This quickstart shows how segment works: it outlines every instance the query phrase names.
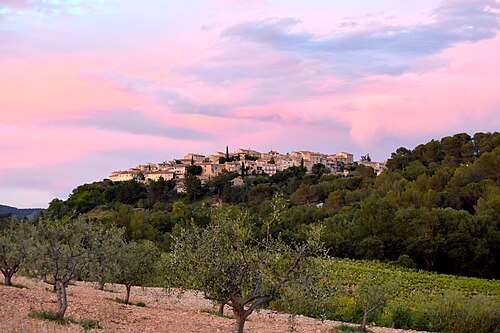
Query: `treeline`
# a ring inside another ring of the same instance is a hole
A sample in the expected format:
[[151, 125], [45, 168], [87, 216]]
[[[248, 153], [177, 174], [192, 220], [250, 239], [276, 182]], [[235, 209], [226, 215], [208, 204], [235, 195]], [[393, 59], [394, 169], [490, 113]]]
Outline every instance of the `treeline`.
[[[152, 240], [164, 251], [170, 251], [173, 237], [191, 223], [203, 228], [210, 223], [210, 207], [224, 205], [236, 205], [248, 208], [253, 227], [261, 239], [269, 234], [292, 244], [303, 243], [307, 227], [320, 221], [325, 227], [322, 237], [330, 255], [355, 259], [374, 259], [403, 266], [445, 273], [492, 278], [499, 278], [498, 265], [500, 254], [500, 132], [469, 135], [463, 133], [422, 144], [411, 150], [403, 147], [396, 150], [387, 162], [387, 170], [377, 177], [372, 168], [353, 164], [353, 174], [347, 177], [327, 174], [327, 168], [316, 164], [311, 173], [300, 167], [293, 167], [271, 176], [263, 175], [245, 178], [245, 185], [232, 187], [232, 179], [243, 176], [227, 172], [219, 175], [204, 184], [192, 173], [185, 176], [185, 193], [177, 193], [174, 181], [161, 180], [145, 184], [134, 181], [116, 183], [105, 181], [78, 186], [67, 201], [54, 200], [44, 214], [45, 218], [71, 218], [83, 214], [99, 222], [125, 227], [127, 240]], [[277, 194], [284, 199], [279, 219], [270, 225], [263, 223], [275, 208], [272, 200]]]

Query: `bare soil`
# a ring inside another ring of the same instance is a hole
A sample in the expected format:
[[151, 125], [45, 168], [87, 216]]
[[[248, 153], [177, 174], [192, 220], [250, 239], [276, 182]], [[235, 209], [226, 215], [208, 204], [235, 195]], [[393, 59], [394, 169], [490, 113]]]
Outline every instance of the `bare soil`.
[[[137, 333], [150, 332], [199, 333], [233, 332], [235, 320], [222, 318], [199, 310], [216, 308], [199, 294], [194, 292], [186, 292], [180, 297], [168, 295], [160, 288], [148, 288], [132, 287], [131, 302], [144, 302], [147, 307], [141, 307], [121, 304], [107, 299], [118, 297], [123, 299], [125, 295], [124, 286], [107, 284], [106, 291], [99, 291], [95, 283], [79, 282], [68, 287], [68, 309], [66, 315], [77, 320], [88, 319], [98, 320], [103, 329], [91, 331], [100, 333], [123, 332]], [[20, 332], [25, 333], [54, 333], [85, 332], [83, 328], [77, 325], [66, 326], [43, 320], [29, 317], [29, 312], [33, 310], [48, 310], [55, 311], [57, 307], [56, 296], [52, 291], [52, 286], [43, 283], [43, 282], [22, 277], [13, 278], [14, 283], [25, 285], [29, 289], [21, 289], [0, 285], [0, 333]], [[333, 333], [338, 332], [333, 328], [343, 323], [331, 321], [322, 321], [297, 315], [292, 328], [289, 315], [265, 310], [250, 315], [245, 327], [247, 333], [291, 332], [308, 333]], [[375, 333], [416, 332], [412, 331], [373, 327], [369, 329]]]

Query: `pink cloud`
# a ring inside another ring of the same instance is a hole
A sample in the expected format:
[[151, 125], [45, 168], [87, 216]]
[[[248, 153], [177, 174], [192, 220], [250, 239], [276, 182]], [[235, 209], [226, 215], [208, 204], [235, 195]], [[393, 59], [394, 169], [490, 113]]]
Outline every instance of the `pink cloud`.
[[441, 57], [447, 59], [448, 66], [427, 73], [409, 74], [396, 78], [380, 78], [353, 91], [353, 106], [356, 111], [347, 117], [353, 125], [351, 135], [360, 143], [367, 144], [376, 139], [379, 131], [399, 137], [425, 133], [429, 138], [435, 133], [449, 133], [459, 131], [465, 131], [472, 126], [476, 128], [483, 126], [483, 131], [494, 131], [500, 127], [500, 115], [498, 111], [500, 100], [497, 88], [500, 84], [500, 78], [494, 74], [500, 72], [500, 67], [495, 54], [500, 48], [500, 37], [475, 44], [464, 44], [442, 53]]
[[[500, 129], [498, 86], [500, 39], [494, 17], [471, 2], [446, 2], [447, 13], [436, 15], [439, 1], [409, 4], [391, 1], [380, 3], [347, 2], [343, 4], [293, 1], [287, 4], [279, 2], [215, 1], [191, 3], [167, 3], [145, 2], [137, 19], [137, 2], [124, 1], [118, 6], [111, 2], [106, 10], [87, 11], [79, 16], [49, 13], [34, 20], [30, 15], [17, 17], [15, 22], [4, 21], [9, 42], [6, 51], [0, 54], [0, 126], [1, 186], [7, 184], [4, 176], [20, 168], [30, 172], [46, 172], [58, 168], [81, 170], [78, 174], [85, 174], [85, 159], [100, 165], [92, 176], [98, 178], [108, 174], [116, 156], [135, 161], [159, 153], [157, 160], [170, 159], [189, 151], [208, 153], [225, 148], [251, 147], [262, 150], [275, 149], [285, 152], [297, 149], [321, 150], [327, 152], [350, 150], [359, 156], [368, 152], [377, 159], [384, 159], [402, 142], [413, 144], [456, 132]], [[73, 181], [74, 174], [66, 173], [65, 178], [47, 174], [47, 192], [60, 194], [78, 184]], [[20, 180], [8, 184], [13, 191], [26, 184]], [[477, 28], [467, 35], [467, 19]], [[462, 14], [466, 8], [477, 8], [470, 17]], [[39, 188], [29, 193], [38, 198]]]

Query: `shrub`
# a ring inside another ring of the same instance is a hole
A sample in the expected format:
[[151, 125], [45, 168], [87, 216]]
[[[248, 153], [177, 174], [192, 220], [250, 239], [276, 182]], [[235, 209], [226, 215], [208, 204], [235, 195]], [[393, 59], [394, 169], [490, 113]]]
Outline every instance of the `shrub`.
[[99, 321], [95, 320], [82, 320], [77, 323], [85, 330], [97, 329], [101, 329], [102, 328], [100, 325]]
[[128, 302], [125, 300], [118, 298], [107, 298], [107, 299], [121, 304], [130, 305], [141, 307], [146, 307], [146, 304], [143, 302], [135, 302], [137, 303], [132, 302]]
[[62, 325], [72, 324], [76, 324], [81, 326], [84, 330], [99, 329], [101, 328], [99, 321], [95, 320], [86, 319], [78, 321], [72, 318], [67, 318], [60, 317], [57, 313], [50, 311], [45, 311], [31, 311], [29, 314], [30, 317], [40, 319], [51, 321], [55, 322]]
[[393, 264], [400, 267], [407, 268], [415, 269], [417, 266], [416, 264], [408, 255], [404, 254], [402, 255], [400, 255], [397, 260], [393, 262]]
[[474, 296], [470, 299], [466, 299], [457, 292], [451, 292], [446, 294], [438, 301], [430, 305], [428, 312], [432, 330], [448, 333], [479, 333], [500, 332], [500, 302], [487, 296], [481, 295]]
[[392, 317], [394, 328], [401, 329], [409, 329], [413, 327], [413, 313], [408, 308], [399, 306], [394, 309], [393, 308], [393, 313]]
[[11, 285], [7, 285], [3, 283], [0, 283], [0, 285], [12, 287], [20, 289], [30, 289], [26, 286], [21, 284], [16, 284], [12, 283]]
[[65, 324], [68, 322], [62, 317], [58, 316], [55, 312], [49, 311], [45, 311], [41, 310], [43, 311], [31, 311], [29, 314], [30, 317], [40, 319], [56, 322], [59, 324]]
[[230, 315], [222, 314], [212, 309], [206, 308], [202, 309], [201, 308], [200, 312], [206, 313], [217, 316], [223, 318], [230, 319], [234, 320], [235, 318], [235, 317]]
[[353, 326], [345, 325], [338, 325], [340, 326], [336, 326], [335, 329], [341, 332], [348, 333], [359, 333], [372, 332], [370, 331], [363, 331], [361, 328]]
[[358, 305], [354, 303], [348, 302], [343, 302], [341, 303], [346, 303], [341, 305], [340, 305], [335, 313], [335, 315], [334, 319], [337, 320], [346, 322], [357, 323], [361, 323], [363, 316], [363, 312], [362, 308]]

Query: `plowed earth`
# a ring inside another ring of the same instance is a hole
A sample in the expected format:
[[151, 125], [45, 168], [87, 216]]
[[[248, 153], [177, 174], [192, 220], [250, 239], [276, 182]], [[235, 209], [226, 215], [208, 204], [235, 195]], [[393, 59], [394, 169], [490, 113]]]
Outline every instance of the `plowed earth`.
[[[197, 293], [187, 292], [180, 297], [168, 295], [160, 288], [146, 288], [134, 287], [131, 294], [131, 302], [144, 302], [146, 307], [119, 304], [108, 298], [123, 298], [125, 294], [124, 286], [107, 284], [106, 291], [99, 291], [94, 283], [78, 282], [68, 287], [68, 307], [66, 315], [76, 320], [89, 319], [99, 320], [102, 329], [91, 331], [101, 333], [128, 332], [132, 333], [155, 332], [190, 333], [213, 333], [233, 332], [236, 320], [223, 318], [200, 311], [204, 309], [213, 309], [213, 304]], [[42, 282], [22, 277], [12, 279], [14, 283], [25, 285], [28, 289], [21, 289], [0, 285], [0, 333], [20, 332], [25, 333], [56, 333], [85, 332], [83, 328], [74, 324], [66, 326], [44, 320], [31, 318], [28, 314], [33, 310], [49, 310], [53, 311], [57, 310], [56, 294], [52, 292], [52, 287]], [[289, 315], [266, 310], [262, 310], [251, 315], [245, 326], [245, 332], [252, 333], [295, 332], [304, 333], [337, 333], [334, 327], [343, 323], [331, 321], [322, 321], [301, 316], [296, 316], [293, 325]], [[371, 331], [377, 333], [416, 332], [410, 331], [371, 327]], [[230, 314], [229, 309], [225, 310]]]

